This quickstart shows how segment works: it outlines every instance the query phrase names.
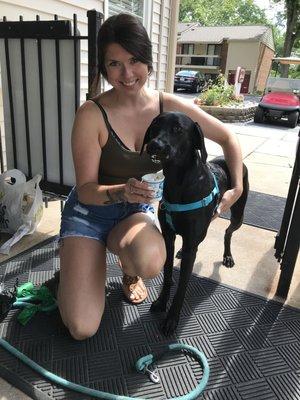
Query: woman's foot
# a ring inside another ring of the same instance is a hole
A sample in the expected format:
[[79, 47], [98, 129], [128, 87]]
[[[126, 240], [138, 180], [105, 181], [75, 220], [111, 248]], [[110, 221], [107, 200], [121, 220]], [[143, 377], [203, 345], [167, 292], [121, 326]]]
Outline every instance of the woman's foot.
[[124, 294], [128, 301], [134, 304], [138, 304], [142, 302], [147, 298], [148, 294], [147, 289], [142, 279], [143, 278], [137, 277], [139, 276], [132, 277], [128, 275], [124, 274], [123, 276], [123, 280], [122, 285]]

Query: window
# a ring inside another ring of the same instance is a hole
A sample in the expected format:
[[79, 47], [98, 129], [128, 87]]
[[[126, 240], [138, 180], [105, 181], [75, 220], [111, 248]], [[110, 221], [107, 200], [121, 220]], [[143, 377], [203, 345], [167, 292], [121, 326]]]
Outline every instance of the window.
[[[210, 55], [219, 55], [220, 57], [221, 51], [221, 45], [212, 44], [208, 44], [207, 49], [207, 54]], [[207, 60], [207, 64], [205, 65], [211, 66], [215, 65], [219, 65], [219, 59], [208, 57]]]
[[110, 0], [108, 6], [109, 16], [124, 12], [127, 13], [132, 14], [139, 18], [140, 18], [141, 22], [143, 22], [144, 12], [144, 0]]
[[182, 44], [181, 54], [194, 54], [194, 44]]

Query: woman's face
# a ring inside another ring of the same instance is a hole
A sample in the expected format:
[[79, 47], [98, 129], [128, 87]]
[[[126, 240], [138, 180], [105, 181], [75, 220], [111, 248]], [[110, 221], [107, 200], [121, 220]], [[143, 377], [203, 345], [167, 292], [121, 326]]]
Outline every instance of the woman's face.
[[126, 93], [133, 93], [142, 88], [146, 82], [148, 77], [148, 66], [145, 64], [137, 60], [133, 55], [129, 53], [117, 43], [113, 43], [108, 45], [105, 56], [105, 66], [107, 74], [107, 80], [115, 89], [120, 90]]

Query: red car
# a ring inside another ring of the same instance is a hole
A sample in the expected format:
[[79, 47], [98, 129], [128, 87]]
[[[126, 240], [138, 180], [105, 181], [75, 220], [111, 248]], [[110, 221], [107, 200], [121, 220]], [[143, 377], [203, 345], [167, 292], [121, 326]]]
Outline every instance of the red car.
[[256, 110], [254, 117], [254, 122], [259, 123], [264, 122], [268, 120], [278, 120], [286, 117], [288, 121], [288, 125], [292, 128], [296, 127], [299, 120], [300, 103], [300, 99], [296, 94], [284, 92], [275, 92], [266, 93], [262, 98]]

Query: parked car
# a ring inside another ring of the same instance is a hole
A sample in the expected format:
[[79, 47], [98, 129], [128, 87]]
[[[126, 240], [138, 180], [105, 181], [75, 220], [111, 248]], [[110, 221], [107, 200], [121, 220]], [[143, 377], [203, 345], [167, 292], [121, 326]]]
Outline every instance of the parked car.
[[[265, 93], [261, 99], [256, 109], [254, 117], [254, 122], [261, 123], [270, 121], [279, 120], [283, 118], [287, 119], [288, 125], [292, 128], [296, 127], [297, 123], [300, 121], [299, 117], [300, 113], [300, 79], [282, 78], [274, 76], [276, 77], [269, 77], [266, 84]], [[300, 58], [292, 58], [276, 58], [272, 60], [282, 64], [300, 64]]]
[[200, 92], [204, 85], [205, 85], [206, 81], [204, 74], [202, 72], [191, 70], [184, 70], [180, 71], [175, 74], [174, 85], [174, 91], [176, 91], [180, 88], [189, 90], [196, 93]]

